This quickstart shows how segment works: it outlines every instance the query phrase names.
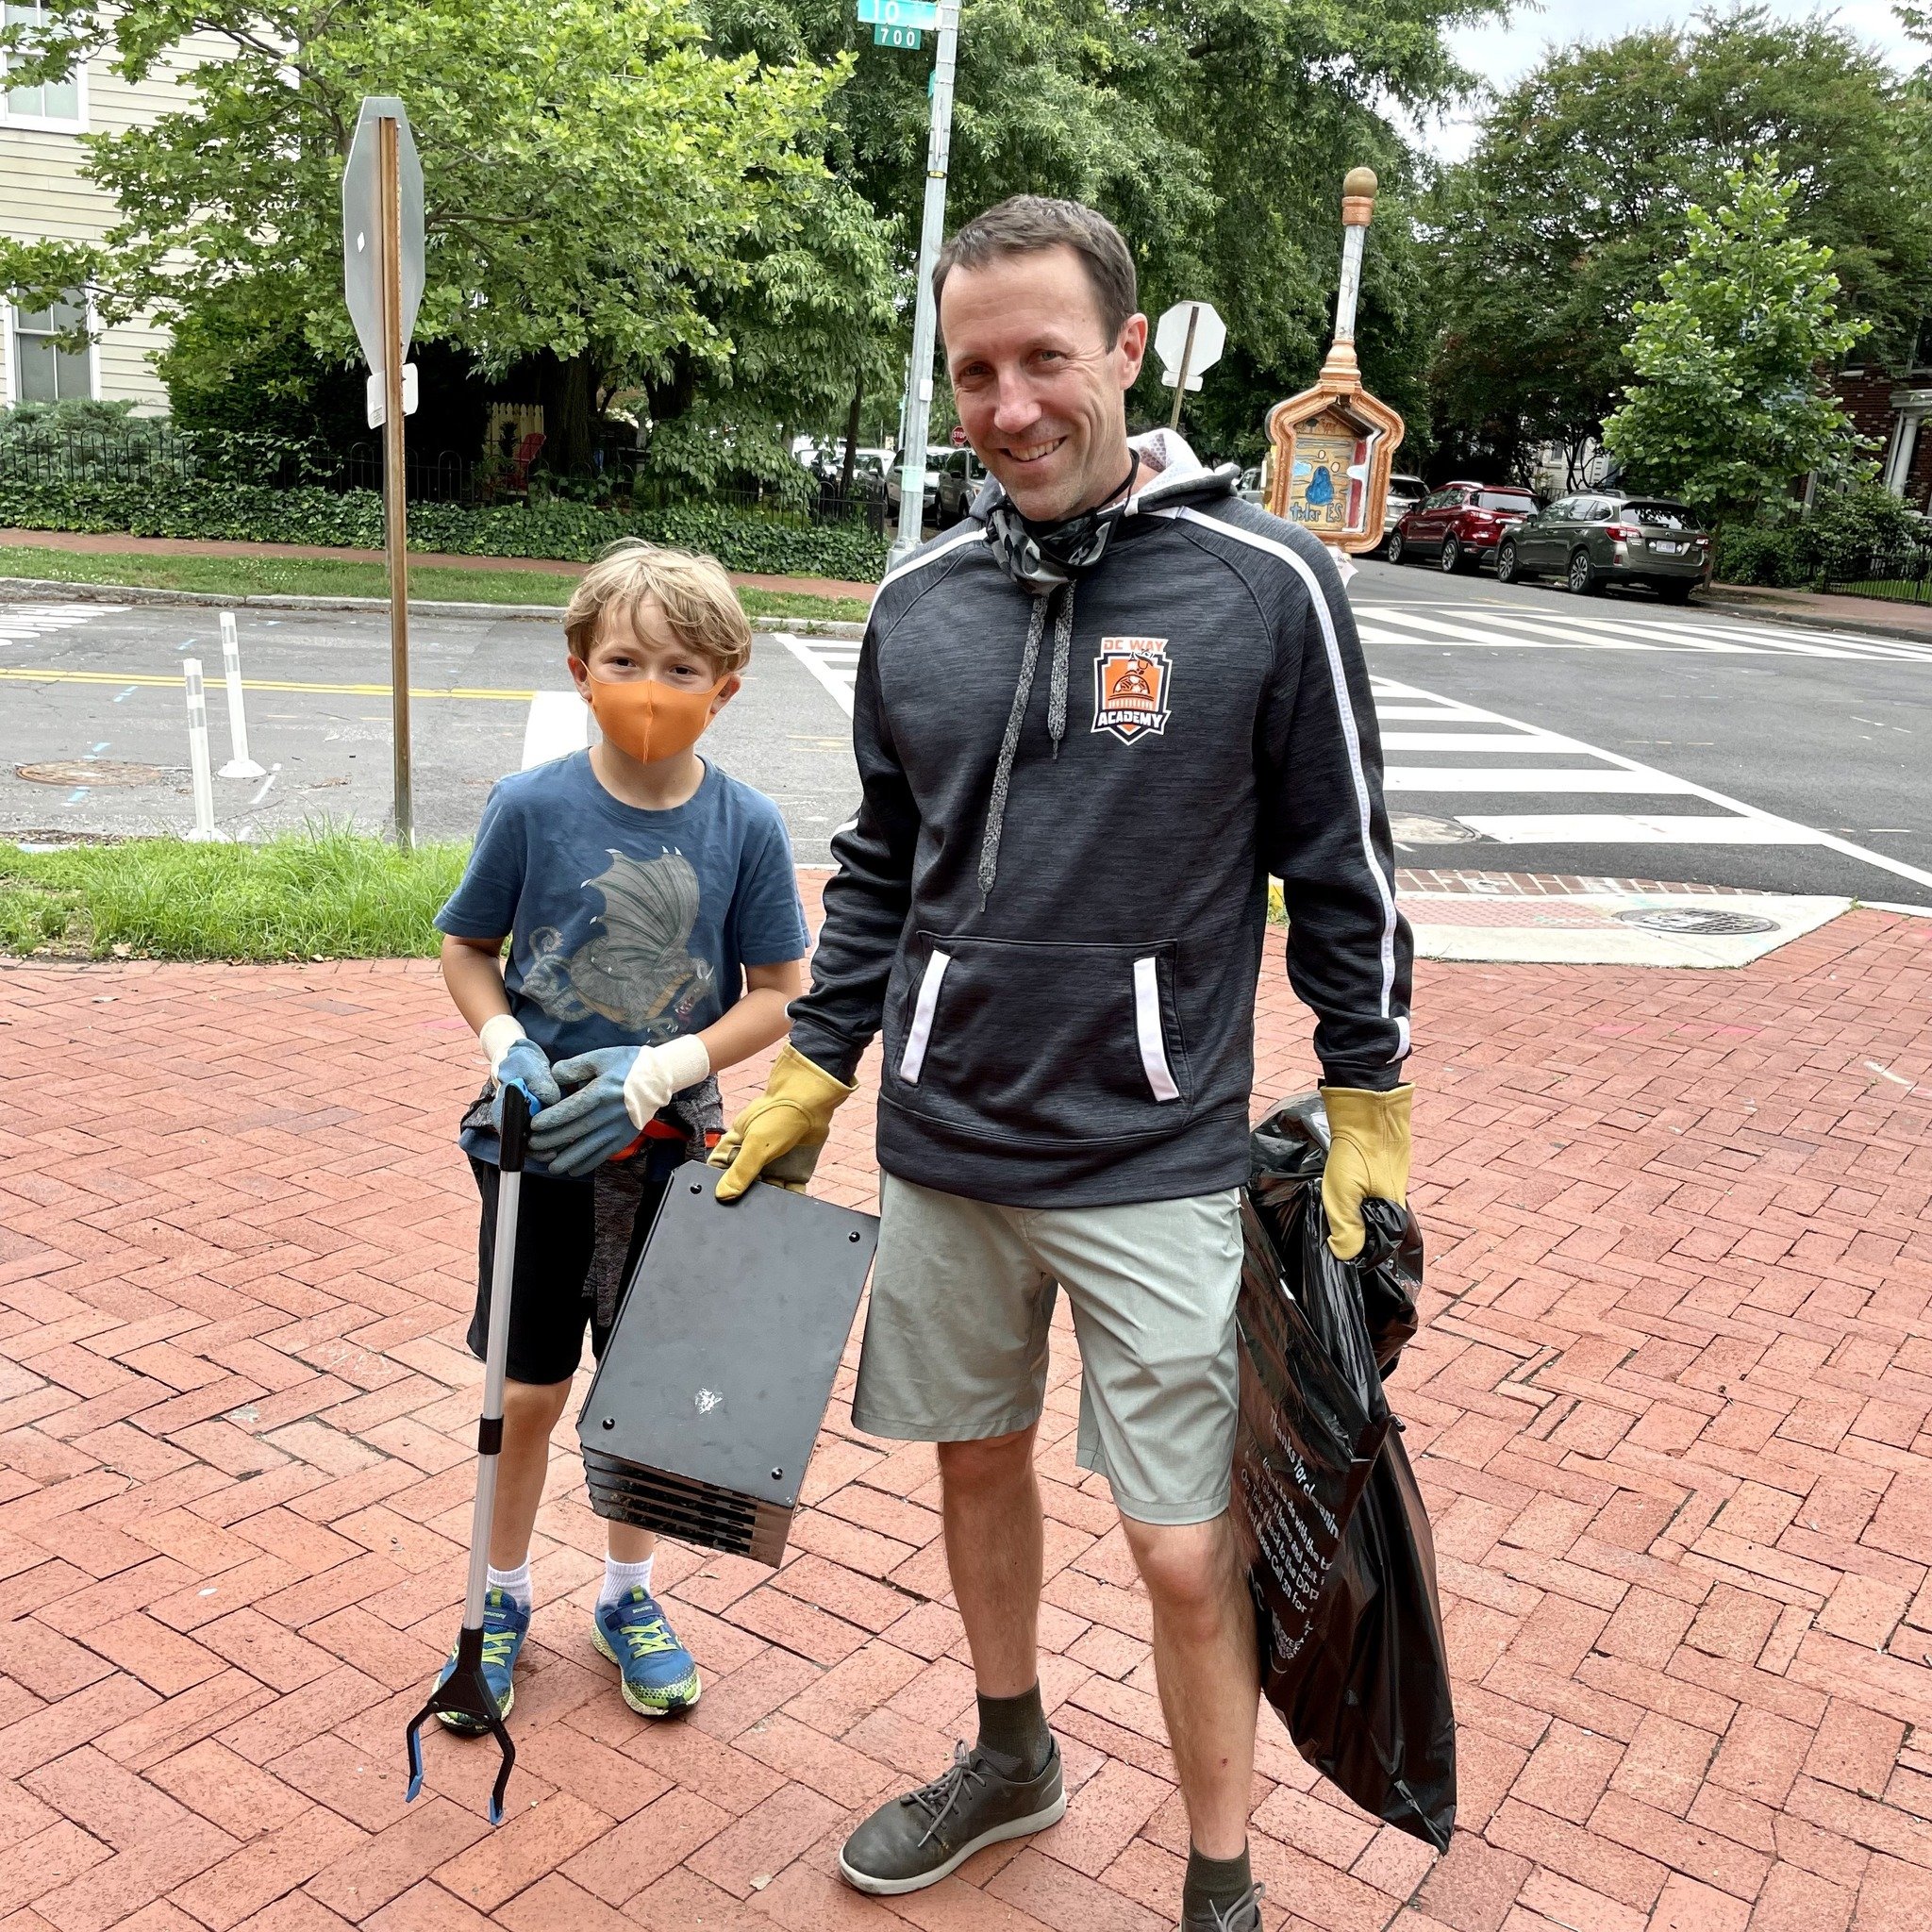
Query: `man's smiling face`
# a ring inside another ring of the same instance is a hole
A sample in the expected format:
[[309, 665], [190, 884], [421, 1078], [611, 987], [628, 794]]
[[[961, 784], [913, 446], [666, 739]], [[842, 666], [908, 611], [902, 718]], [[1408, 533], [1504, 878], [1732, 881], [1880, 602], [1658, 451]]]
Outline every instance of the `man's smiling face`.
[[1058, 246], [999, 256], [978, 267], [954, 266], [943, 282], [940, 317], [959, 419], [975, 452], [1025, 518], [1041, 523], [1058, 521], [1109, 499], [1128, 473], [1124, 393], [1138, 376], [1146, 347], [1147, 318], [1136, 313], [1110, 343], [1086, 268], [1073, 247]]

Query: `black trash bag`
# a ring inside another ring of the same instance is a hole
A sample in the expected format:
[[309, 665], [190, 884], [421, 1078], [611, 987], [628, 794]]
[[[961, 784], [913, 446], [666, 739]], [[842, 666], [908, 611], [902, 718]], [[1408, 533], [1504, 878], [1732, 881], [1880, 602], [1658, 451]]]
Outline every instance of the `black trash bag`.
[[[1329, 1138], [1319, 1092], [1281, 1102], [1252, 1134], [1249, 1194], [1280, 1256], [1294, 1254], [1299, 1238], [1296, 1230], [1311, 1198], [1317, 1202]], [[1419, 1325], [1417, 1296], [1423, 1271], [1423, 1237], [1412, 1214], [1391, 1203], [1372, 1200], [1364, 1205], [1365, 1247], [1352, 1268], [1369, 1341], [1381, 1374], [1386, 1380]]]
[[1441, 1851], [1448, 1844], [1456, 1809], [1454, 1719], [1430, 1526], [1381, 1381], [1414, 1331], [1423, 1247], [1412, 1216], [1384, 1202], [1364, 1205], [1369, 1240], [1357, 1262], [1341, 1263], [1328, 1248], [1320, 1191], [1327, 1132], [1318, 1094], [1282, 1104], [1256, 1132], [1243, 1222], [1246, 1248], [1239, 1309], [1241, 1387], [1232, 1514], [1247, 1553], [1265, 1691], [1304, 1757], [1366, 1810]]

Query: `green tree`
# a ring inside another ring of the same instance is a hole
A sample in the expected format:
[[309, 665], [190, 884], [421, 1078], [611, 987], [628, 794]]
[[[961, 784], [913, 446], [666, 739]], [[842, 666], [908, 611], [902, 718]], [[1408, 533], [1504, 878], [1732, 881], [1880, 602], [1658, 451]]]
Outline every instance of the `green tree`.
[[[391, 0], [362, 8], [314, 0], [46, 0], [44, 24], [11, 25], [1, 38], [19, 80], [64, 72], [75, 58], [104, 48], [129, 80], [154, 74], [191, 34], [217, 39], [227, 52], [192, 69], [188, 104], [150, 126], [89, 137], [89, 173], [118, 200], [121, 217], [101, 246], [0, 244], [0, 282], [31, 305], [62, 289], [87, 288], [103, 325], [143, 309], [188, 327], [190, 346], [292, 315], [312, 350], [345, 362], [355, 351], [341, 291], [340, 177], [362, 95], [399, 94], [409, 111], [425, 166], [428, 275], [417, 337], [449, 344], [492, 374], [533, 361], [544, 374], [553, 441], [568, 467], [586, 458], [591, 420], [620, 391], [731, 364], [733, 303], [750, 295], [762, 312], [791, 302], [803, 349], [829, 341], [848, 369], [852, 331], [874, 328], [887, 284], [884, 237], [869, 209], [826, 170], [819, 145], [824, 106], [841, 68], [805, 60], [779, 66], [719, 55], [686, 0]], [[787, 299], [778, 269], [803, 250], [837, 259], [837, 273]]]
[[1469, 159], [1445, 173], [1426, 209], [1441, 331], [1434, 372], [1439, 417], [1445, 430], [1510, 461], [1545, 441], [1568, 444], [1574, 456], [1598, 433], [1628, 374], [1624, 356], [1639, 302], [1654, 297], [1693, 203], [1710, 208], [1724, 196], [1725, 175], [1763, 151], [1794, 157], [1791, 231], [1831, 248], [1849, 310], [1873, 323], [1877, 352], [1904, 351], [1932, 293], [1932, 187], [1909, 90], [1875, 52], [1829, 21], [1783, 22], [1757, 7], [1702, 15], [1691, 28], [1645, 31], [1556, 52], [1491, 107]]
[[1863, 441], [1822, 378], [1824, 372], [1869, 332], [1870, 323], [1839, 317], [1832, 251], [1790, 232], [1799, 182], [1779, 177], [1774, 156], [1726, 173], [1727, 201], [1711, 212], [1693, 205], [1687, 210], [1683, 255], [1662, 273], [1662, 298], [1635, 304], [1637, 325], [1627, 354], [1638, 378], [1604, 426], [1604, 442], [1641, 486], [1668, 491], [1722, 516], [1747, 516], [1801, 475], [1817, 469], [1835, 475], [1849, 472]]
[[[1184, 296], [1212, 299], [1229, 325], [1229, 351], [1187, 406], [1186, 427], [1204, 446], [1250, 456], [1259, 448], [1266, 408], [1311, 379], [1328, 342], [1340, 244], [1339, 187], [1349, 166], [1374, 165], [1386, 191], [1368, 246], [1357, 344], [1370, 383], [1413, 418], [1425, 414], [1421, 379], [1433, 326], [1404, 204], [1414, 196], [1417, 165], [1388, 116], [1397, 107], [1417, 115], [1448, 103], [1468, 82], [1444, 50], [1444, 29], [1496, 9], [1496, 0], [968, 0], [962, 12], [956, 116], [947, 183], [950, 225], [1016, 191], [1075, 196], [1116, 220], [1137, 254], [1144, 305], [1153, 314]], [[720, 50], [823, 64], [851, 55], [855, 67], [829, 103], [828, 161], [894, 229], [897, 258], [909, 278], [924, 177], [929, 57], [873, 47], [846, 0], [707, 0], [707, 19]], [[1150, 369], [1132, 400], [1141, 416], [1165, 421], [1172, 397]]]

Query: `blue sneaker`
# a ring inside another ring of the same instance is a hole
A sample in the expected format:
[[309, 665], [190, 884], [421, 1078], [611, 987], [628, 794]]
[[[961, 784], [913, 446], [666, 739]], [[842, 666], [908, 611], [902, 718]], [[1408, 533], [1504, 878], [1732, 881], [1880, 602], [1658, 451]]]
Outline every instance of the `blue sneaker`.
[[695, 1661], [673, 1633], [659, 1605], [644, 1589], [634, 1587], [614, 1603], [597, 1607], [594, 1619], [594, 1641], [601, 1655], [619, 1666], [623, 1696], [631, 1708], [646, 1717], [663, 1717], [689, 1709], [698, 1702], [702, 1690]]
[[[531, 1612], [500, 1588], [491, 1588], [486, 1592], [482, 1649], [483, 1676], [487, 1687], [496, 1702], [499, 1718], [508, 1716], [514, 1699], [512, 1670], [530, 1624]], [[438, 1720], [451, 1730], [466, 1736], [485, 1735], [487, 1727], [458, 1714], [437, 1712]], [[438, 1679], [439, 1686], [448, 1680], [456, 1666], [454, 1651]]]

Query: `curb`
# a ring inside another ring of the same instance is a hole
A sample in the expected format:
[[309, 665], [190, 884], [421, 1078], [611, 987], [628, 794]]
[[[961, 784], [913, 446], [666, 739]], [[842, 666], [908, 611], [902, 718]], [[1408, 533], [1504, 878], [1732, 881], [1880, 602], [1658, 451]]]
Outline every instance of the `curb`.
[[1754, 597], [1727, 594], [1721, 587], [1709, 586], [1702, 595], [1705, 608], [1720, 608], [1734, 614], [1747, 613], [1764, 621], [1814, 630], [1839, 631], [1932, 645], [1932, 632], [1875, 619], [1809, 615], [1799, 609], [1759, 602]]
[[[0, 576], [0, 592], [23, 592], [75, 601], [321, 611], [387, 611], [391, 606], [386, 598], [262, 593], [244, 595], [149, 587]], [[427, 616], [532, 619], [561, 623], [564, 607], [558, 605], [522, 605], [411, 599], [410, 612]], [[866, 626], [853, 622], [802, 618], [761, 617], [750, 619], [754, 630], [858, 641]]]

